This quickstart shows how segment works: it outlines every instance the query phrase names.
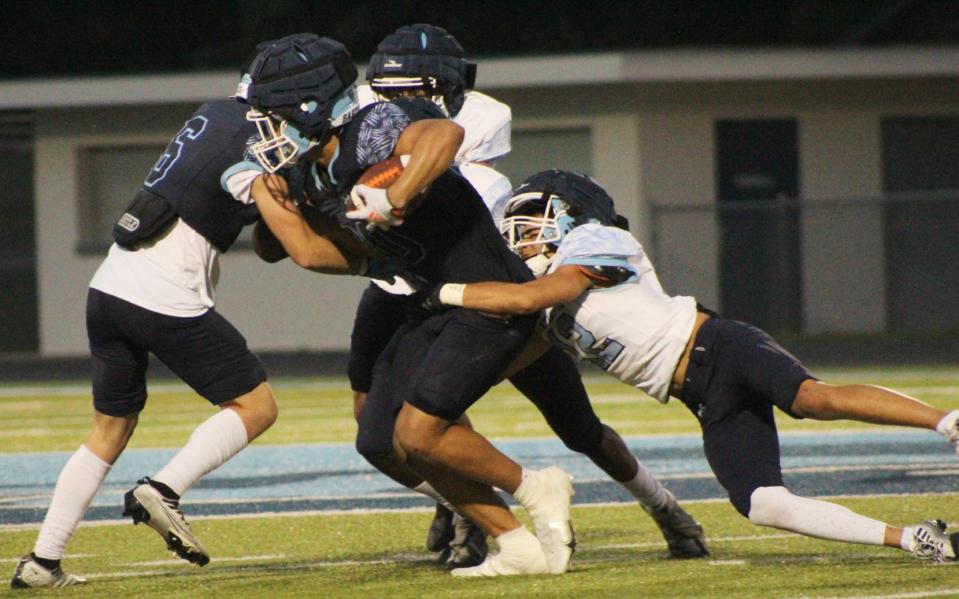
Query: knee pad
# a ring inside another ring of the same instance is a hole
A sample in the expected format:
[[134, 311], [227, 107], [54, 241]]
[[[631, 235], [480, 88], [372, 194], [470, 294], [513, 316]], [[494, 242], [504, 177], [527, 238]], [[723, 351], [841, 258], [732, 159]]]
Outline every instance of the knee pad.
[[753, 523], [759, 525], [781, 527], [783, 513], [793, 509], [793, 501], [796, 497], [787, 488], [780, 486], [760, 487], [755, 489], [748, 498], [745, 511], [736, 507]]
[[358, 392], [368, 393], [372, 385], [373, 360], [364, 354], [356, 353], [351, 353], [347, 368], [347, 373], [351, 390]]
[[372, 457], [378, 455], [391, 453], [394, 451], [392, 435], [375, 434], [380, 431], [371, 431], [367, 428], [361, 427], [358, 431], [355, 443], [355, 448], [359, 454], [372, 463]]

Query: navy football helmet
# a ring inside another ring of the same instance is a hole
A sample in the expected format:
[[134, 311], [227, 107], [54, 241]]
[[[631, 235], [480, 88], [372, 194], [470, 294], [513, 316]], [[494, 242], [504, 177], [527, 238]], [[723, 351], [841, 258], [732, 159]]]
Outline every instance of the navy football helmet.
[[426, 24], [416, 24], [401, 27], [381, 41], [371, 59], [365, 76], [375, 93], [387, 99], [410, 93], [422, 93], [431, 98], [451, 117], [457, 115], [465, 100], [465, 91], [472, 88], [475, 82], [476, 64], [466, 61], [464, 51], [458, 41], [443, 28]]
[[511, 199], [506, 202], [500, 228], [511, 249], [515, 251], [528, 246], [541, 246], [544, 253], [548, 248], [555, 250], [569, 231], [578, 226], [588, 223], [595, 223], [629, 229], [626, 219], [616, 214], [613, 200], [599, 184], [587, 175], [576, 171], [552, 169], [535, 173], [515, 189]]
[[246, 118], [256, 123], [262, 140], [249, 147], [264, 168], [271, 172], [291, 163], [314, 146], [325, 143], [334, 129], [347, 123], [359, 108], [354, 84], [358, 74], [349, 53], [339, 41], [313, 34], [302, 33], [259, 44], [258, 52], [250, 64], [237, 89], [236, 98], [252, 107]]

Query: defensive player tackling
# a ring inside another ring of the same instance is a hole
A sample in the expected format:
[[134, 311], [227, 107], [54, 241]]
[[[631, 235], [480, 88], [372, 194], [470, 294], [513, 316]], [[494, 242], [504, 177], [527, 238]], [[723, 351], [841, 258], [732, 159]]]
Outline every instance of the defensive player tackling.
[[445, 284], [433, 290], [429, 302], [507, 314], [524, 314], [545, 310], [545, 333], [548, 339], [664, 403], [672, 396], [680, 399], [701, 422], [706, 459], [737, 510], [755, 524], [775, 527], [818, 538], [901, 548], [920, 558], [938, 561], [957, 561], [959, 533], [946, 534], [946, 525], [937, 519], [899, 528], [855, 513], [837, 504], [793, 495], [783, 484], [773, 406], [794, 418], [849, 419], [880, 424], [910, 426], [938, 431], [954, 444], [959, 442], [959, 410], [948, 413], [893, 391], [869, 385], [828, 385], [817, 380], [804, 366], [763, 331], [746, 323], [724, 319], [697, 305], [695, 298], [665, 294], [641, 245], [618, 222], [611, 197], [591, 179], [579, 173], [553, 170], [537, 173], [520, 186], [507, 206], [501, 228], [511, 245], [541, 277], [525, 284], [497, 283]]

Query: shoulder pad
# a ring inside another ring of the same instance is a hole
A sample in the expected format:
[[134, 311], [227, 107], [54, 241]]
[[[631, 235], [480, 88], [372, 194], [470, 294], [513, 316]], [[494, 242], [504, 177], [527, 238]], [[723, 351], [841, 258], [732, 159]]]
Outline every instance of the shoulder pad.
[[583, 272], [599, 286], [606, 287], [615, 286], [626, 282], [635, 276], [635, 271], [629, 267], [613, 265], [578, 265]]

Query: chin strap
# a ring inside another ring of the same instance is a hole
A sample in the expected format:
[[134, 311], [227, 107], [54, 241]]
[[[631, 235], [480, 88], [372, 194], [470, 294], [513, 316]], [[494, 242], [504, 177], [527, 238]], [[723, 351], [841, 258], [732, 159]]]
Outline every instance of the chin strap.
[[535, 276], [539, 277], [545, 274], [553, 258], [547, 257], [544, 253], [539, 253], [525, 261], [526, 264]]

